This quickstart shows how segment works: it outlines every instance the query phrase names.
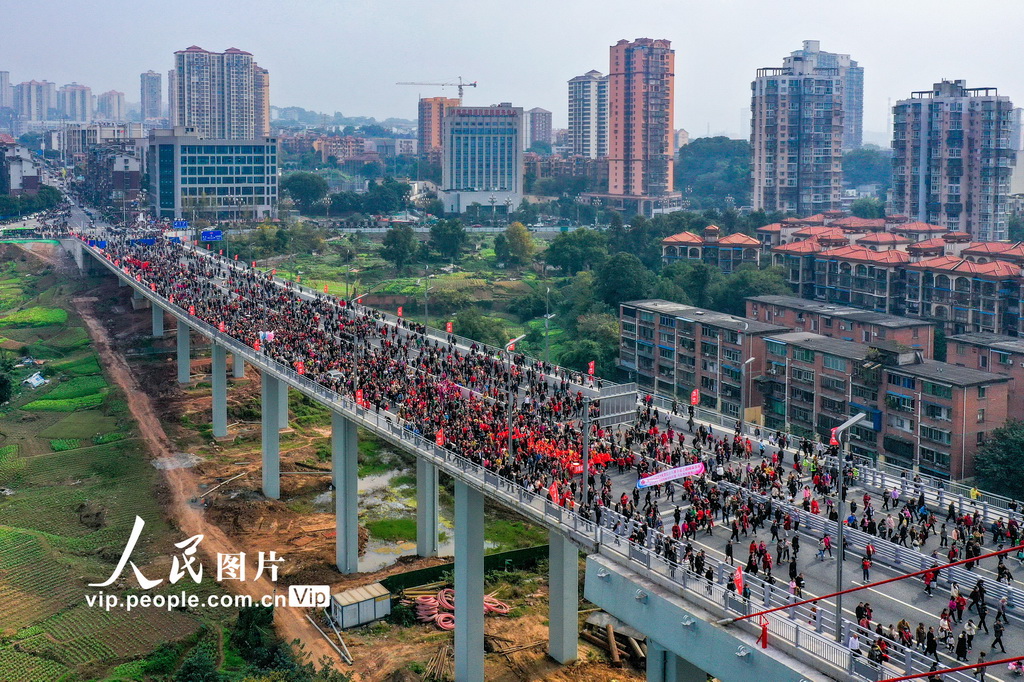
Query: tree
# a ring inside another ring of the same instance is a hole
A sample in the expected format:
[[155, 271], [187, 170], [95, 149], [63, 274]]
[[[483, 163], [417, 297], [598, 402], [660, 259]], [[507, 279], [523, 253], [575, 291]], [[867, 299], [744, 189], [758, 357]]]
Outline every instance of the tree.
[[854, 216], [867, 219], [876, 219], [885, 217], [885, 205], [880, 199], [869, 197], [863, 197], [854, 201], [851, 206], [851, 214]]
[[[564, 328], [576, 334], [578, 321], [584, 316], [591, 313], [617, 313], [598, 297], [596, 284], [597, 278], [593, 271], [581, 271], [575, 275], [570, 284], [562, 288], [558, 295], [561, 300], [557, 303], [556, 308]], [[554, 290], [551, 305], [555, 305]]]
[[442, 257], [452, 261], [458, 260], [461, 251], [467, 240], [467, 234], [460, 219], [440, 220], [430, 227], [430, 246], [436, 250]]
[[875, 184], [879, 186], [879, 196], [884, 196], [884, 192], [888, 189], [891, 183], [892, 168], [891, 163], [891, 151], [882, 149], [873, 145], [866, 145], [860, 149], [852, 150], [844, 154], [842, 164], [844, 186], [855, 188], [859, 186]]
[[455, 314], [453, 328], [456, 334], [487, 344], [501, 347], [510, 340], [504, 324], [501, 320], [484, 316], [476, 307], [472, 307]]
[[586, 372], [591, 361], [595, 362], [595, 374], [601, 376], [610, 376], [615, 372], [614, 355], [616, 346], [610, 349], [594, 340], [588, 339], [578, 339], [566, 343], [558, 357], [558, 364], [582, 372]]
[[217, 662], [209, 646], [198, 645], [194, 648], [191, 653], [187, 656], [174, 676], [175, 682], [219, 682], [223, 678], [217, 671]]
[[546, 260], [548, 264], [559, 268], [567, 274], [572, 275], [578, 272], [595, 266], [607, 257], [607, 249], [605, 236], [601, 233], [588, 228], [579, 228], [571, 232], [559, 234], [549, 245], [546, 254]]
[[775, 295], [792, 295], [792, 291], [786, 283], [782, 269], [775, 267], [759, 270], [753, 267], [744, 267], [725, 277], [714, 289], [712, 308], [719, 311], [740, 316], [745, 315], [745, 299], [752, 296]]
[[283, 177], [279, 187], [281, 191], [286, 191], [296, 202], [304, 213], [310, 212], [315, 204], [326, 196], [328, 189], [327, 181], [322, 177], [314, 173], [304, 172], [295, 172]]
[[383, 247], [380, 252], [382, 258], [394, 264], [396, 271], [401, 272], [404, 268], [414, 257], [417, 251], [418, 243], [413, 229], [407, 225], [392, 226], [387, 232], [383, 240]]
[[936, 326], [934, 330], [933, 351], [933, 356], [935, 360], [942, 362], [946, 362], [947, 358], [947, 349], [948, 343], [946, 334], [941, 326]]
[[662, 270], [661, 277], [670, 281], [683, 290], [695, 306], [702, 307], [710, 307], [713, 302], [716, 287], [723, 278], [720, 268], [698, 261], [685, 261], [671, 264]]
[[511, 257], [511, 253], [509, 248], [508, 239], [504, 233], [500, 233], [495, 236], [494, 243], [495, 257], [498, 262], [506, 265], [510, 263]]
[[11, 399], [13, 392], [13, 383], [9, 375], [5, 373], [0, 373], [0, 404], [5, 403]]
[[749, 142], [745, 140], [735, 140], [722, 136], [699, 138], [679, 149], [675, 166], [675, 186], [693, 206], [700, 208], [725, 208], [731, 205], [748, 205], [750, 198], [750, 162], [751, 154]]
[[508, 249], [509, 261], [517, 265], [524, 265], [529, 263], [536, 251], [536, 246], [528, 229], [520, 222], [512, 222], [506, 229], [504, 233]]
[[598, 292], [598, 296], [607, 304], [616, 308], [620, 302], [645, 298], [650, 290], [653, 279], [652, 275], [636, 256], [628, 253], [621, 252], [613, 255], [603, 261], [596, 269]]
[[1010, 419], [1004, 425], [993, 430], [984, 444], [979, 449], [975, 457], [975, 471], [977, 480], [981, 487], [994, 493], [1001, 494], [1019, 500], [1024, 499], [1024, 470], [1020, 465], [1020, 453], [1024, 451], [1024, 420]]

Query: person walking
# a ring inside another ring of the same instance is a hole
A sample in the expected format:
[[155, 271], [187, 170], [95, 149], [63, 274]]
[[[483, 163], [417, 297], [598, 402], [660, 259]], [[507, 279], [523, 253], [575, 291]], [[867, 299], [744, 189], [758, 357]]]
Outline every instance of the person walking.
[[867, 583], [870, 582], [870, 568], [872, 563], [870, 559], [866, 556], [864, 556], [861, 562], [863, 582]]
[[977, 627], [970, 618], [964, 628], [964, 632], [966, 635], [968, 652], [973, 649], [973, 639], [977, 632]]
[[990, 650], [995, 650], [997, 644], [998, 644], [1002, 652], [1006, 653], [1005, 647], [1002, 640], [1005, 627], [1003, 623], [997, 621], [994, 625], [993, 629], [994, 631], [994, 639]]
[[957, 638], [955, 649], [956, 660], [966, 662], [968, 661], [967, 655], [968, 651], [966, 632], [961, 632]]
[[980, 652], [976, 667], [972, 674], [981, 682], [985, 682], [987, 666], [985, 666], [986, 660], [986, 656], [985, 652]]

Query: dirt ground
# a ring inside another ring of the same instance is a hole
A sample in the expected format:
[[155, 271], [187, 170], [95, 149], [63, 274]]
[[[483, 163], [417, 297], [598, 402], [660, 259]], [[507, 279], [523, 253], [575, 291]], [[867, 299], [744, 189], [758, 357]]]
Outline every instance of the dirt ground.
[[[203, 534], [204, 564], [216, 566], [216, 554], [246, 551], [249, 577], [255, 574], [255, 558], [259, 551], [275, 551], [287, 558], [278, 586], [267, 579], [224, 582], [233, 591], [258, 597], [273, 593], [280, 584], [330, 584], [334, 592], [374, 582], [392, 574], [443, 563], [443, 559], [400, 558], [396, 564], [377, 572], [343, 576], [334, 569], [334, 516], [329, 513], [298, 513], [283, 501], [267, 500], [260, 492], [259, 422], [237, 422], [229, 428], [229, 439], [216, 443], [200, 443], [194, 430], [182, 424], [182, 415], [197, 414], [196, 423], [209, 421], [210, 397], [208, 388], [182, 389], [175, 381], [173, 353], [161, 359], [126, 357], [124, 351], [149, 332], [149, 309], [117, 314], [109, 310], [109, 302], [118, 302], [120, 312], [131, 309], [128, 293], [108, 279], [101, 289], [73, 301], [111, 378], [123, 390], [132, 414], [153, 458], [167, 457], [186, 450], [206, 458], [194, 468], [161, 469], [167, 490], [159, 491], [172, 521], [185, 535]], [[326, 656], [359, 681], [380, 682], [411, 663], [425, 663], [452, 635], [428, 626], [346, 633], [346, 641], [356, 662], [347, 667], [307, 620], [305, 609], [278, 608], [274, 620], [279, 634], [288, 641], [299, 639], [314, 661]], [[628, 667], [612, 670], [603, 653], [581, 641], [579, 663], [562, 667], [547, 658], [543, 647], [512, 654], [513, 663], [494, 653], [487, 656], [487, 679], [499, 681], [541, 680], [606, 682], [644, 679], [642, 674]], [[487, 632], [524, 644], [547, 639], [546, 595], [543, 591], [531, 596], [526, 615], [516, 618], [487, 618]], [[308, 470], [310, 431], [303, 434], [282, 435], [282, 471]], [[322, 476], [282, 476], [282, 500], [305, 493], [329, 490], [330, 474]], [[246, 379], [231, 380], [228, 399], [232, 405], [244, 405], [259, 397], [258, 374], [248, 366]], [[206, 380], [210, 359], [196, 358], [192, 362], [193, 380]], [[203, 491], [239, 473], [247, 473], [207, 497]], [[167, 333], [154, 347], [171, 348], [174, 339], [169, 319]], [[35, 254], [56, 265], [68, 263], [53, 254], [36, 249]], [[366, 542], [366, 531], [360, 528], [360, 547]]]

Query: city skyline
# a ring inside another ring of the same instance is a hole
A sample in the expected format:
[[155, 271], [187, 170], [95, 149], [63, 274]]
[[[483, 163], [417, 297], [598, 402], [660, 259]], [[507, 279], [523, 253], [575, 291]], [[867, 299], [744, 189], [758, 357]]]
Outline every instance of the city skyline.
[[[926, 83], [962, 78], [981, 87], [995, 87], [1015, 100], [1024, 99], [1024, 75], [1009, 68], [1000, 56], [1012, 49], [1008, 38], [1024, 25], [1024, 15], [1001, 12], [999, 33], [986, 36], [986, 51], [961, 35], [981, 35], [990, 24], [990, 13], [1012, 5], [1002, 0], [986, 0], [971, 13], [961, 13], [953, 26], [942, 6], [955, 7], [952, 2], [913, 4], [888, 5], [875, 0], [824, 9], [815, 3], [793, 0], [782, 3], [793, 10], [784, 30], [765, 35], [757, 28], [778, 14], [779, 8], [745, 0], [691, 9], [673, 3], [649, 0], [619, 16], [614, 5], [571, 3], [543, 7], [544, 22], [533, 22], [536, 12], [519, 12], [486, 31], [472, 31], [446, 20], [446, 13], [413, 6], [402, 7], [404, 21], [396, 24], [373, 22], [379, 5], [313, 2], [301, 16], [282, 15], [270, 3], [256, 2], [245, 5], [254, 20], [239, 24], [235, 13], [186, 0], [175, 8], [147, 8], [145, 18], [162, 27], [161, 35], [113, 36], [114, 25], [96, 23], [93, 18], [124, 3], [106, 2], [99, 8], [65, 8], [71, 15], [63, 26], [52, 26], [45, 12], [25, 5], [10, 8], [11, 25], [21, 27], [0, 50], [0, 70], [10, 70], [12, 84], [35, 79], [90, 85], [94, 92], [123, 91], [134, 103], [139, 73], [151, 69], [166, 72], [171, 51], [194, 43], [219, 51], [233, 46], [260, 54], [260, 63], [274, 73], [274, 104], [359, 116], [415, 118], [418, 96], [455, 96], [453, 88], [399, 88], [392, 82], [449, 80], [460, 74], [481, 84], [467, 96], [467, 104], [482, 105], [509, 100], [552, 110], [554, 127], [566, 128], [565, 81], [602, 63], [607, 46], [622, 38], [652, 37], [670, 39], [677, 51], [676, 124], [697, 136], [722, 132], [736, 138], [748, 136], [750, 75], [761, 65], [776, 63], [808, 40], [819, 40], [823, 50], [853, 55], [865, 69], [864, 142], [885, 144], [891, 123], [888, 106]], [[338, 19], [341, 30], [323, 41], [309, 39], [307, 20], [314, 14], [322, 24]], [[28, 49], [28, 37], [46, 31], [60, 48], [40, 52]], [[586, 40], [565, 41], [560, 31], [569, 21], [587, 24]], [[928, 36], [930, 43], [907, 44], [907, 31]], [[730, 27], [726, 30], [693, 31], [695, 22]], [[92, 30], [97, 41], [76, 40], [83, 27]], [[745, 16], [743, 25], [733, 25], [735, 16]], [[524, 38], [536, 47], [521, 50]], [[106, 45], [102, 53], [90, 47], [97, 43]], [[386, 39], [389, 51], [378, 49]]]

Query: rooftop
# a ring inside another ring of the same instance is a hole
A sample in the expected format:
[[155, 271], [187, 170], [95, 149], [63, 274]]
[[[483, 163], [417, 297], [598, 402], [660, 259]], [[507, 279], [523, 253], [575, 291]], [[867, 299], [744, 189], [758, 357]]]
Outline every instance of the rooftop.
[[909, 254], [903, 251], [892, 250], [884, 251], [874, 251], [862, 246], [850, 245], [824, 251], [819, 254], [819, 258], [825, 258], [841, 260], [850, 260], [882, 265], [897, 265], [909, 263]]
[[733, 331], [753, 333], [764, 333], [783, 332], [787, 331], [789, 327], [751, 320], [721, 312], [673, 302], [660, 299], [647, 299], [624, 302], [619, 306], [636, 308], [671, 316], [689, 321], [695, 321]]
[[854, 360], [863, 360], [871, 349], [866, 345], [825, 336], [810, 332], [789, 332], [789, 333], [773, 335], [767, 339], [779, 342]]
[[721, 238], [717, 243], [721, 245], [732, 246], [760, 246], [760, 241], [747, 235], [740, 233], [734, 233]]
[[877, 232], [866, 235], [855, 240], [857, 244], [894, 245], [911, 243], [910, 239], [904, 236], [896, 234], [883, 232]]
[[912, 222], [894, 226], [892, 229], [893, 232], [933, 232], [944, 233], [947, 231], [944, 227], [921, 222]]
[[704, 240], [701, 236], [691, 232], [685, 231], [663, 239], [662, 244], [670, 245], [673, 244], [692, 244], [696, 245], [703, 244]]
[[750, 296], [746, 300], [768, 305], [787, 307], [804, 312], [827, 315], [838, 318], [849, 319], [891, 328], [898, 328], [930, 325], [925, 321], [855, 308], [847, 306], [836, 305], [793, 296], [779, 295]]
[[812, 237], [808, 239], [781, 245], [773, 248], [772, 251], [779, 253], [802, 254], [808, 254], [817, 253], [823, 251], [825, 247], [818, 242], [817, 238]]
[[885, 369], [914, 376], [932, 381], [953, 384], [959, 386], [969, 386], [983, 384], [1010, 382], [1011, 377], [959, 366], [933, 360], [924, 360], [918, 363], [889, 367]]
[[949, 336], [947, 341], [971, 344], [1008, 352], [1024, 353], [1024, 338], [1014, 337], [988, 332], [975, 332]]
[[976, 263], [954, 256], [939, 256], [922, 260], [916, 263], [912, 263], [907, 266], [917, 269], [927, 269], [966, 274], [996, 277], [1012, 277], [1019, 276], [1021, 272], [1020, 266], [1004, 261], [993, 261], [986, 263]]

